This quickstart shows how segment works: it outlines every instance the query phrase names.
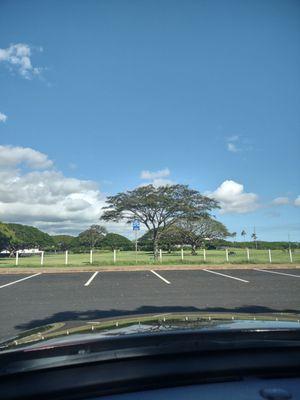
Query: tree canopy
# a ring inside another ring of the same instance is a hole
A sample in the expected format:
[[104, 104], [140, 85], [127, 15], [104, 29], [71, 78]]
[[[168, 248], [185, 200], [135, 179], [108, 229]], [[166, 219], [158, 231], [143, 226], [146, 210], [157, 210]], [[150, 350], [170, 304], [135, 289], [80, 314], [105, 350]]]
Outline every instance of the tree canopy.
[[12, 231], [14, 236], [12, 241], [10, 241], [9, 246], [11, 249], [20, 248], [18, 249], [25, 248], [38, 247], [42, 249], [51, 247], [55, 245], [53, 238], [48, 234], [34, 227], [26, 225], [11, 223], [5, 225]]
[[127, 238], [121, 235], [113, 233], [108, 233], [102, 241], [101, 243], [101, 247], [104, 248], [108, 248], [112, 250], [114, 249], [125, 250], [133, 250], [134, 246], [132, 242]]
[[16, 240], [14, 232], [5, 224], [0, 222], [0, 250], [9, 248], [11, 243]]
[[69, 249], [74, 246], [74, 243], [76, 239], [74, 236], [68, 235], [53, 235], [52, 238], [54, 241], [55, 245], [55, 249], [60, 251], [64, 251]]
[[170, 227], [183, 218], [206, 216], [212, 210], [219, 207], [216, 201], [199, 193], [197, 190], [192, 190], [186, 185], [172, 185], [156, 187], [150, 185], [139, 187], [131, 191], [124, 192], [107, 198], [107, 206], [103, 208], [104, 212], [101, 219], [105, 221], [117, 221], [124, 220], [128, 223], [138, 219], [148, 230], [152, 232], [152, 236], [154, 255], [156, 258], [158, 249], [158, 241], [160, 236], [164, 230]]
[[100, 243], [104, 238], [107, 233], [107, 232], [106, 228], [100, 225], [92, 225], [90, 228], [80, 233], [78, 237], [78, 243], [80, 246], [89, 247], [87, 248], [92, 249], [96, 246], [100, 244]]
[[210, 241], [218, 239], [223, 239], [229, 236], [232, 236], [227, 229], [224, 224], [223, 224], [207, 215], [201, 217], [188, 219], [184, 219], [180, 220], [177, 224], [182, 243], [191, 245], [192, 250], [192, 254], [196, 254], [196, 248], [200, 246], [204, 246], [206, 241]]

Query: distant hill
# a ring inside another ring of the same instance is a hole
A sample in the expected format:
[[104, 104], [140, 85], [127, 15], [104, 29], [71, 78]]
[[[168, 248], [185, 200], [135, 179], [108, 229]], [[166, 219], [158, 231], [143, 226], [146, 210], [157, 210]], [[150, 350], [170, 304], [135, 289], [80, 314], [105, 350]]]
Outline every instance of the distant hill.
[[44, 248], [48, 248], [55, 245], [53, 238], [48, 234], [34, 227], [26, 225], [10, 223], [5, 224], [11, 232], [12, 231], [14, 235], [14, 242], [21, 248], [30, 248], [35, 247]]

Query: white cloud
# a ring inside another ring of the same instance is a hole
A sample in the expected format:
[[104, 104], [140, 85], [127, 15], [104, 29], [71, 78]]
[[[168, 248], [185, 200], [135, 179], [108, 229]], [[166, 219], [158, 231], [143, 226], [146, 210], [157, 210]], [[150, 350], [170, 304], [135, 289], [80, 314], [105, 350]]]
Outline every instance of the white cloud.
[[244, 187], [243, 185], [232, 180], [226, 180], [213, 192], [207, 192], [206, 194], [220, 202], [221, 210], [219, 212], [223, 214], [228, 213], [246, 213], [254, 211], [259, 207], [258, 202], [258, 198], [257, 194], [244, 192]]
[[0, 112], [0, 122], [6, 122], [7, 118], [7, 115], [3, 114], [5, 113]]
[[239, 140], [239, 135], [234, 135], [227, 138], [228, 142], [234, 142]]
[[50, 160], [49, 160], [47, 155], [38, 151], [34, 150], [30, 148], [9, 146], [0, 145], [0, 166], [16, 166], [23, 163], [27, 165], [28, 167], [41, 169], [51, 167], [54, 163]]
[[53, 168], [53, 162], [48, 159], [47, 155], [30, 148], [6, 146], [0, 146], [0, 221], [24, 223], [45, 229], [50, 232], [62, 232], [75, 233], [98, 221], [102, 207], [105, 203], [105, 197], [100, 193], [96, 182], [67, 177]]
[[289, 198], [287, 197], [278, 197], [274, 199], [273, 198], [272, 204], [275, 205], [284, 205], [289, 204]]
[[238, 152], [239, 150], [235, 144], [233, 143], [227, 143], [227, 150], [231, 152]]
[[147, 170], [143, 170], [140, 175], [141, 179], [151, 180], [153, 179], [164, 178], [170, 175], [170, 170], [167, 168], [164, 169], [156, 171], [152, 171], [152, 172]]
[[[40, 74], [43, 68], [33, 66], [31, 60], [32, 52], [33, 48], [31, 48], [28, 44], [20, 43], [17, 44], [11, 44], [8, 48], [4, 49], [0, 49], [0, 62], [6, 63], [10, 70], [16, 70], [23, 78], [28, 79], [32, 79], [32, 77]], [[39, 49], [34, 48], [34, 50], [42, 51], [42, 48], [37, 48]]]
[[171, 180], [169, 179], [165, 179], [170, 175], [170, 171], [167, 167], [165, 169], [154, 171], [143, 170], [140, 175], [141, 179], [147, 180], [149, 182], [144, 182], [140, 185], [143, 186], [151, 184], [156, 187], [171, 185], [175, 183]]
[[300, 195], [297, 195], [299, 196], [295, 199], [294, 204], [296, 206], [300, 206]]

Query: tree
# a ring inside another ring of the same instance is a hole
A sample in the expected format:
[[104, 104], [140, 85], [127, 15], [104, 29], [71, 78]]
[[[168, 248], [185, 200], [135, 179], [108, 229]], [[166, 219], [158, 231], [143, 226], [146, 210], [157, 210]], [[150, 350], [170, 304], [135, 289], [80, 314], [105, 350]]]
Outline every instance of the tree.
[[253, 233], [252, 233], [251, 237], [255, 244], [256, 250], [257, 248], [257, 236], [255, 232]]
[[79, 245], [88, 247], [92, 249], [102, 241], [107, 233], [107, 232], [106, 228], [100, 225], [92, 225], [90, 228], [80, 233], [78, 237], [78, 241]]
[[152, 185], [143, 186], [130, 191], [124, 192], [107, 198], [107, 202], [108, 206], [103, 207], [104, 213], [100, 219], [107, 221], [117, 221], [124, 220], [128, 223], [137, 220], [146, 227], [148, 231], [152, 231], [152, 238], [154, 258], [157, 258], [159, 239], [164, 230], [169, 228], [182, 218], [206, 216], [211, 209], [219, 208], [218, 203], [214, 200], [205, 196], [201, 195], [198, 191], [189, 189], [188, 185], [181, 185], [172, 185], [156, 187]]
[[22, 249], [27, 248], [37, 247], [43, 249], [54, 246], [55, 243], [52, 237], [48, 234], [39, 230], [39, 229], [34, 227], [20, 224], [9, 223], [5, 225], [13, 232], [14, 236], [13, 240], [11, 240], [10, 245], [10, 250]]
[[224, 225], [220, 222], [207, 215], [197, 218], [180, 220], [177, 224], [180, 230], [181, 234], [182, 243], [191, 245], [192, 253], [194, 255], [196, 255], [196, 248], [200, 246], [206, 244], [204, 242], [219, 239], [224, 239], [225, 237], [232, 236]]
[[134, 246], [132, 242], [127, 238], [121, 235], [113, 233], [108, 233], [103, 240], [102, 239], [101, 246], [102, 248], [106, 248], [106, 247], [112, 250], [116, 249], [123, 250], [133, 250]]
[[244, 239], [245, 242], [246, 231], [244, 230], [242, 230], [241, 235]]
[[52, 237], [55, 243], [55, 249], [61, 251], [65, 251], [73, 247], [74, 241], [77, 239], [73, 236], [69, 235], [53, 235]]
[[5, 224], [0, 222], [0, 251], [3, 250], [8, 249], [13, 241], [15, 240], [15, 235], [13, 231]]

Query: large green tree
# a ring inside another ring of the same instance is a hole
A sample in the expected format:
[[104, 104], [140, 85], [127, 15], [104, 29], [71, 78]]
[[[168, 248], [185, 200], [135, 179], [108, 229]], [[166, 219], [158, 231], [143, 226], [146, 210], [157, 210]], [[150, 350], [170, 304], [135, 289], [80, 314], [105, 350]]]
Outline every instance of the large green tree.
[[118, 222], [124, 219], [128, 224], [137, 219], [142, 224], [150, 231], [152, 231], [152, 238], [154, 257], [157, 258], [159, 237], [167, 229], [183, 218], [206, 216], [211, 210], [218, 208], [218, 204], [215, 200], [201, 194], [196, 190], [192, 190], [186, 185], [179, 185], [172, 185], [156, 187], [150, 185], [139, 187], [131, 191], [127, 191], [107, 198], [107, 206], [103, 208], [104, 211], [101, 219], [105, 221], [114, 221]]
[[39, 229], [34, 227], [20, 224], [8, 223], [7, 227], [13, 232], [14, 236], [13, 240], [10, 243], [10, 249], [13, 250], [25, 248], [38, 247], [41, 249], [49, 248], [55, 245], [53, 238], [48, 234], [39, 230]]
[[104, 238], [107, 233], [107, 232], [106, 228], [100, 225], [91, 225], [90, 228], [80, 233], [78, 237], [78, 244], [81, 246], [87, 247], [91, 249], [95, 247], [100, 245], [100, 243]]
[[12, 242], [16, 240], [15, 235], [13, 231], [5, 224], [0, 222], [0, 251], [3, 250], [9, 249], [11, 245]]
[[61, 251], [65, 251], [73, 247], [75, 242], [76, 242], [76, 238], [74, 236], [68, 235], [53, 235], [52, 238], [54, 240], [55, 244], [55, 249]]
[[197, 247], [203, 246], [206, 241], [210, 241], [218, 239], [223, 239], [229, 236], [232, 236], [224, 225], [220, 222], [212, 218], [208, 215], [206, 215], [195, 218], [182, 219], [176, 224], [180, 232], [181, 240], [183, 244], [187, 244], [191, 246], [192, 254], [196, 254]]

